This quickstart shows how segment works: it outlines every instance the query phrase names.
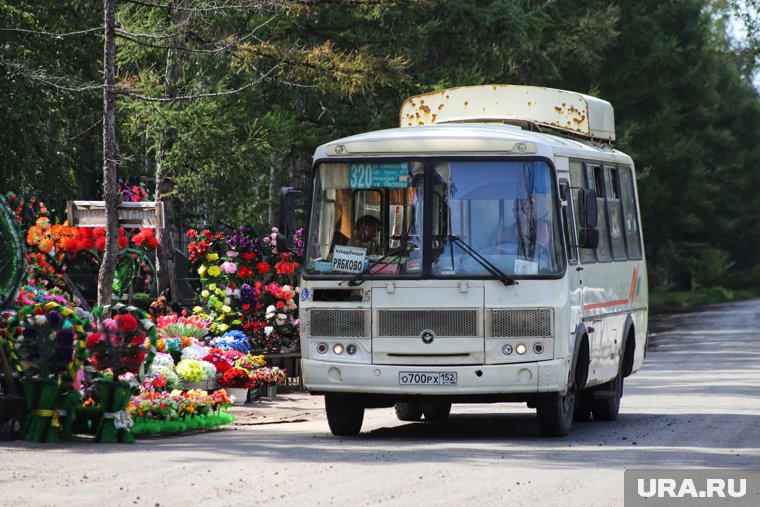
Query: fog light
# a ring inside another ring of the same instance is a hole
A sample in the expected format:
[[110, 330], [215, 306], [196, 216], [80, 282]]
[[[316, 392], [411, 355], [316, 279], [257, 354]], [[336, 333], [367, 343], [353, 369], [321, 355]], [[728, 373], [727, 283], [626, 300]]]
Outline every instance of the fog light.
[[517, 345], [515, 351], [516, 349], [517, 354], [523, 355], [524, 354], [527, 352], [527, 347], [523, 344], [521, 343]]
[[541, 354], [544, 350], [544, 348], [543, 344], [539, 342], [540, 343], [535, 343], [533, 347], [533, 351], [537, 354]]
[[350, 355], [351, 355], [355, 354], [357, 350], [357, 346], [354, 344], [349, 344], [346, 348], [346, 352]]
[[513, 347], [509, 344], [506, 344], [502, 347], [502, 351], [504, 355], [511, 355], [513, 351]]
[[325, 343], [318, 343], [316, 347], [317, 352], [321, 354], [325, 354], [328, 350], [328, 345]]
[[333, 352], [337, 355], [339, 355], [343, 353], [344, 351], [344, 347], [343, 345], [338, 343], [333, 346]]

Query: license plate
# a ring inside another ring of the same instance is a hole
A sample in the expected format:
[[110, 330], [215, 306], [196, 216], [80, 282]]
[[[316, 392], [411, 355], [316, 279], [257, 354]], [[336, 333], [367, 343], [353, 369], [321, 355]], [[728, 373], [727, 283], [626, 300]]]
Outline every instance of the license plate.
[[457, 372], [435, 372], [431, 373], [413, 372], [399, 372], [399, 385], [445, 385], [449, 386], [453, 385], [457, 385]]

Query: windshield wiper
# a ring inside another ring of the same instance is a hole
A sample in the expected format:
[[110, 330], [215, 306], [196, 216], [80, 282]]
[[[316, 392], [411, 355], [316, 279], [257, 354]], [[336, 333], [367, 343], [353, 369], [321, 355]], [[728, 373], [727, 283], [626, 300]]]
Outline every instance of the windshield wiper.
[[[390, 258], [395, 260], [403, 256], [408, 256], [417, 247], [412, 243], [405, 244], [402, 244], [397, 247], [390, 250], [383, 256], [373, 261], [369, 261], [368, 267], [357, 273], [351, 278], [345, 282], [348, 286], [356, 286], [361, 284], [365, 280], [369, 278], [367, 275], [372, 274], [371, 269], [375, 266]], [[341, 285], [344, 282], [340, 282]]]
[[455, 243], [459, 245], [462, 250], [474, 259], [490, 273], [499, 279], [505, 286], [515, 285], [519, 283], [507, 275], [460, 238], [454, 235], [449, 235], [448, 237], [451, 247], [451, 254], [453, 258], [453, 244]]

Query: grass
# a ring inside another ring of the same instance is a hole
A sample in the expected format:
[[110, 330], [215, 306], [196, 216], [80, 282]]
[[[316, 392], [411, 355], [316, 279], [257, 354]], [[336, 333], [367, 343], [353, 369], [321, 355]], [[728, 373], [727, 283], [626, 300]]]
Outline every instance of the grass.
[[703, 288], [684, 292], [650, 293], [649, 298], [650, 310], [654, 313], [660, 313], [672, 311], [686, 310], [705, 305], [750, 299], [759, 296], [758, 291], [748, 290], [740, 290], [728, 289], [721, 287], [713, 287], [709, 288]]

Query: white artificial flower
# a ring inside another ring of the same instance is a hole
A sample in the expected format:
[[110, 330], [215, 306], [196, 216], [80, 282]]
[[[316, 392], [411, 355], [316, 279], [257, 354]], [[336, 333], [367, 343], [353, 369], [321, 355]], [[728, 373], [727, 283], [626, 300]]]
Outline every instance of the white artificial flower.
[[272, 333], [274, 329], [274, 327], [272, 326], [267, 326], [264, 328], [265, 334], [266, 336], [270, 336]]
[[187, 347], [182, 350], [181, 359], [188, 359], [201, 360], [207, 355], [210, 348], [199, 345], [195, 343]]

